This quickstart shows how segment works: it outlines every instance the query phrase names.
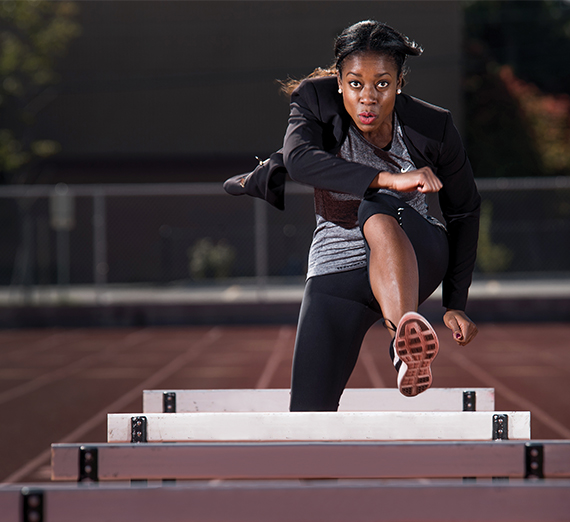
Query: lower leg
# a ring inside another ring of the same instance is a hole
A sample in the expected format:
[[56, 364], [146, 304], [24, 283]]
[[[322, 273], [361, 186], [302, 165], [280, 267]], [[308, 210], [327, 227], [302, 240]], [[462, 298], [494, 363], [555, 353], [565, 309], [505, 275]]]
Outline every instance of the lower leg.
[[[371, 213], [368, 207], [362, 213], [363, 231], [370, 248], [369, 278], [374, 295], [382, 309], [384, 318], [397, 325], [397, 332], [392, 332], [391, 355], [398, 374], [398, 387], [401, 393], [407, 396], [414, 396], [428, 389], [432, 382], [431, 365], [438, 351], [439, 343], [435, 332], [427, 320], [415, 312], [421, 300], [430, 295], [441, 280], [446, 270], [448, 253], [446, 238], [440, 228], [431, 225], [411, 209], [398, 213], [398, 220], [390, 215]], [[418, 262], [422, 268], [422, 286], [420, 289]]]
[[404, 314], [410, 311], [416, 311], [418, 306], [419, 282], [417, 261], [412, 244], [394, 217], [383, 214], [375, 214], [365, 221], [363, 232], [370, 249], [369, 276], [371, 287], [375, 297], [381, 307], [384, 318], [397, 325]]
[[356, 362], [362, 341], [367, 331], [380, 317], [378, 309], [374, 310], [368, 306], [371, 298], [366, 270], [361, 269], [339, 273], [313, 277], [307, 281], [299, 318], [292, 371], [292, 379], [290, 411], [337, 411], [340, 398]]

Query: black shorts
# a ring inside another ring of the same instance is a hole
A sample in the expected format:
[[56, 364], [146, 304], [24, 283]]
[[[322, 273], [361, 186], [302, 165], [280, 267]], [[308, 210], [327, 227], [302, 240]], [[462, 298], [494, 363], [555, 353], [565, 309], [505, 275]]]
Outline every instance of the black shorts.
[[[354, 270], [312, 277], [307, 282], [299, 317], [292, 373], [291, 400], [290, 411], [336, 411], [343, 391], [356, 363], [364, 336], [370, 327], [382, 317], [382, 312], [371, 290], [366, 267]], [[378, 213], [393, 216], [406, 233], [415, 251], [419, 270], [419, 303], [425, 301], [440, 284], [447, 270], [449, 252], [446, 233], [443, 228], [428, 221], [414, 209], [394, 196], [383, 194], [376, 194], [361, 203], [359, 214], [361, 228], [370, 216]], [[386, 348], [387, 354], [389, 345], [387, 336]]]

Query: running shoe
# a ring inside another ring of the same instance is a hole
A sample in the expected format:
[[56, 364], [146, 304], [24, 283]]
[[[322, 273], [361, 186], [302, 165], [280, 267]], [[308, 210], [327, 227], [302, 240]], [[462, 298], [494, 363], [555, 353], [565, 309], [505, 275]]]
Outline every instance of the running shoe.
[[232, 195], [242, 195], [247, 194], [246, 183], [254, 172], [249, 172], [251, 173], [242, 174], [234, 176], [226, 180], [223, 185], [224, 190], [228, 193]]
[[407, 312], [401, 319], [397, 328], [394, 341], [395, 353], [402, 363], [398, 371], [398, 388], [403, 395], [411, 397], [423, 392], [431, 386], [432, 380], [431, 364], [439, 351], [439, 342], [435, 331], [426, 319], [416, 312]]

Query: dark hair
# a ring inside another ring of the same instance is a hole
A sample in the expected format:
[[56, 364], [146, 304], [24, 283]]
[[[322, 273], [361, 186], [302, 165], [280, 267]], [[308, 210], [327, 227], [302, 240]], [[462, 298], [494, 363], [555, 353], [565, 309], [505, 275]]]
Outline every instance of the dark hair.
[[371, 20], [365, 20], [357, 23], [347, 28], [336, 38], [334, 46], [335, 62], [335, 68], [341, 74], [344, 60], [349, 56], [355, 53], [374, 52], [388, 56], [392, 59], [398, 70], [398, 75], [406, 72], [404, 65], [408, 55], [419, 56], [424, 51], [418, 44], [386, 24]]
[[397, 69], [399, 76], [408, 73], [405, 64], [407, 56], [420, 56], [423, 51], [422, 47], [406, 36], [386, 24], [372, 20], [367, 20], [356, 23], [345, 29], [336, 39], [334, 45], [335, 63], [327, 69], [318, 68], [301, 80], [290, 79], [281, 83], [283, 92], [290, 95], [304, 79], [342, 74], [342, 66], [346, 58], [355, 53], [375, 52], [390, 57]]

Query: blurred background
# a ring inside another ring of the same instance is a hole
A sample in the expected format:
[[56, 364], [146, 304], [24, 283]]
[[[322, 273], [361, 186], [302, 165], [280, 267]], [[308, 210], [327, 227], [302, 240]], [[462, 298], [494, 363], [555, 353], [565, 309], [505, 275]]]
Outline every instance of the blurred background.
[[[422, 312], [435, 322], [442, 344], [435, 371], [438, 387], [493, 387], [497, 394], [497, 410], [532, 410], [532, 438], [570, 438], [570, 410], [568, 402], [570, 307], [570, 1], [151, 1], [90, 1], [0, 0], [0, 414], [5, 421], [0, 438], [0, 482], [49, 481], [51, 442], [106, 441], [106, 414], [141, 411], [142, 389], [288, 388], [296, 322], [301, 300], [308, 250], [315, 222], [311, 189], [289, 183], [283, 213], [256, 199], [225, 195], [221, 184], [227, 177], [252, 170], [259, 160], [282, 146], [289, 104], [276, 80], [301, 77], [333, 61], [332, 40], [347, 25], [369, 18], [387, 22], [424, 46], [424, 55], [410, 60], [405, 92], [450, 109], [466, 144], [483, 200], [478, 259], [467, 311], [481, 330], [471, 349], [457, 349], [441, 322], [442, 308], [437, 293], [422, 306]], [[348, 387], [394, 387], [396, 376], [384, 353], [388, 335], [378, 326], [369, 331]]]
[[[134, 326], [228, 322], [294, 322], [298, 311], [314, 221], [312, 190], [292, 183], [287, 186], [286, 210], [282, 213], [257, 200], [226, 196], [220, 184], [229, 176], [254, 169], [258, 160], [280, 148], [288, 116], [288, 98], [280, 92], [277, 80], [301, 77], [333, 61], [332, 40], [347, 25], [369, 18], [385, 21], [421, 44], [425, 55], [411, 60], [405, 92], [450, 109], [465, 141], [483, 199], [480, 246], [469, 311], [476, 320], [566, 320], [570, 318], [570, 69], [566, 66], [570, 49], [570, 4], [567, 0], [537, 1], [88, 1], [2, 0], [0, 6], [0, 326], [4, 328], [46, 326]], [[437, 295], [426, 304], [426, 313], [441, 313]]]

